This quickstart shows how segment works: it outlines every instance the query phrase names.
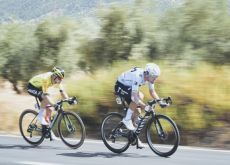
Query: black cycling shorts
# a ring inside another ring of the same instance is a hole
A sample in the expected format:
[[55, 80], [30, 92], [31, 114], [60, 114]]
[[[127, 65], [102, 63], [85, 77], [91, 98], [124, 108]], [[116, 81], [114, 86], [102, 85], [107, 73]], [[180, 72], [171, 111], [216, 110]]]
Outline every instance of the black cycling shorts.
[[38, 98], [40, 102], [43, 100], [42, 97], [43, 92], [42, 89], [40, 89], [36, 87], [29, 83], [27, 87], [27, 90], [29, 94], [33, 96]]
[[119, 96], [124, 98], [128, 105], [129, 104], [132, 102], [131, 97], [132, 88], [128, 86], [123, 85], [123, 84], [118, 81], [115, 83], [114, 91], [115, 89], [115, 94], [119, 95]]

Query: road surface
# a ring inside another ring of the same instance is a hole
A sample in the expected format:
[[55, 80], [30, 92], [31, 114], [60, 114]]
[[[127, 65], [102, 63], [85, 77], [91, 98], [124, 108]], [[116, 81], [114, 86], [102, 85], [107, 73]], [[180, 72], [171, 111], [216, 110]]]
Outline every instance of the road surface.
[[46, 140], [38, 147], [32, 147], [25, 142], [23, 138], [19, 136], [7, 135], [0, 135], [0, 165], [67, 165], [145, 165], [149, 164], [160, 165], [229, 165], [230, 159], [230, 150], [221, 150], [202, 148], [187, 147], [179, 146], [179, 147], [175, 154], [168, 158], [159, 157], [150, 150], [146, 144], [146, 148], [141, 150], [136, 148], [132, 146], [125, 152], [121, 154], [115, 154], [108, 150], [100, 140], [85, 140], [84, 144], [78, 149], [74, 150], [67, 147], [59, 140], [52, 141]]

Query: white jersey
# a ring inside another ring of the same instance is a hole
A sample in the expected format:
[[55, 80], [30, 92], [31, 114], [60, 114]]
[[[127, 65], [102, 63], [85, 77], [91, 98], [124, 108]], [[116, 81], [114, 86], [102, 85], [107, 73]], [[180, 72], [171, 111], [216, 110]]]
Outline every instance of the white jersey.
[[[130, 87], [131, 87], [132, 91], [138, 91], [140, 86], [144, 85], [148, 82], [144, 80], [144, 70], [141, 68], [136, 67], [132, 69], [122, 73], [118, 78], [118, 81], [124, 85]], [[148, 81], [149, 90], [153, 90], [154, 88], [154, 84], [153, 84], [149, 82]]]

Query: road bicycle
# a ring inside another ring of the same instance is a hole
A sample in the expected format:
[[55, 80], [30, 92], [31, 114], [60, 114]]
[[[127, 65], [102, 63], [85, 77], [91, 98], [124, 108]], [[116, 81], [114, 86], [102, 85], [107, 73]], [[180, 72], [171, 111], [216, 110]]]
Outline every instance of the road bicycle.
[[[21, 134], [25, 140], [26, 141], [30, 144], [34, 146], [37, 146], [43, 142], [45, 138], [50, 138], [51, 141], [51, 130], [53, 129], [57, 130], [59, 136], [64, 143], [65, 144], [71, 148], [76, 149], [80, 147], [83, 143], [86, 135], [85, 134], [85, 127], [79, 115], [74, 112], [69, 111], [65, 111], [63, 107], [63, 103], [68, 102], [68, 103], [72, 103], [77, 102], [76, 97], [72, 97], [72, 98], [61, 100], [55, 104], [59, 105], [57, 110], [53, 117], [51, 118], [51, 122], [46, 130], [45, 134], [42, 127], [43, 127], [37, 119], [38, 112], [34, 110], [30, 109], [28, 109], [24, 110], [20, 116], [19, 121], [19, 126]], [[38, 109], [40, 109], [40, 105], [37, 98], [36, 99]], [[57, 121], [57, 127], [55, 124]]]
[[[152, 100], [147, 103], [152, 107], [152, 110], [147, 112], [141, 117], [136, 129], [133, 131], [128, 130], [122, 122], [122, 120], [125, 115], [120, 114], [122, 113], [113, 112], [106, 115], [101, 125], [101, 137], [106, 147], [110, 150], [115, 153], [121, 153], [127, 150], [130, 145], [135, 145], [138, 149], [138, 142], [137, 137], [145, 130], [144, 135], [145, 133], [146, 140], [148, 144], [152, 151], [158, 155], [163, 157], [167, 157], [173, 154], [177, 150], [180, 140], [179, 131], [174, 121], [170, 118], [165, 115], [155, 113], [155, 105], [157, 104], [157, 100]], [[122, 104], [125, 111], [127, 111], [128, 107], [123, 97], [117, 96], [118, 104]], [[168, 106], [172, 104], [172, 100], [170, 97], [161, 100], [165, 102]]]

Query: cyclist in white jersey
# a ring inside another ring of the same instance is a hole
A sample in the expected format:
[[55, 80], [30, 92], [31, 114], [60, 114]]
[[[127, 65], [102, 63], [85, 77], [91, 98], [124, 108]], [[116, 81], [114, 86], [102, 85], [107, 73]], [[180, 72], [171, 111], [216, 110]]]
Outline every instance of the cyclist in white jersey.
[[[135, 130], [135, 128], [132, 121], [132, 117], [134, 112], [138, 113], [136, 108], [140, 107], [141, 109], [145, 109], [145, 111], [149, 111], [152, 110], [150, 106], [145, 104], [143, 101], [144, 96], [142, 92], [139, 91], [139, 87], [143, 85], [148, 84], [149, 90], [150, 95], [155, 99], [159, 100], [158, 102], [159, 104], [162, 108], [167, 106], [167, 104], [160, 100], [159, 97], [154, 88], [154, 83], [160, 74], [160, 70], [159, 66], [153, 63], [149, 63], [148, 65], [147, 63], [145, 69], [140, 68], [136, 67], [123, 73], [119, 76], [115, 85], [115, 93], [119, 95], [124, 98], [127, 103], [129, 104], [129, 108], [127, 111], [126, 115], [123, 119], [122, 121], [129, 130]], [[138, 138], [139, 149], [144, 147]]]

